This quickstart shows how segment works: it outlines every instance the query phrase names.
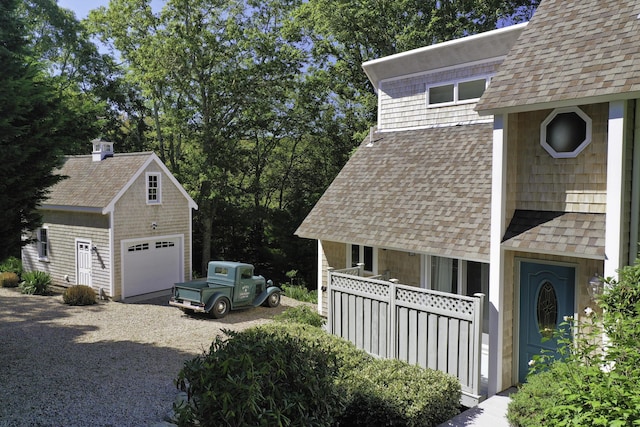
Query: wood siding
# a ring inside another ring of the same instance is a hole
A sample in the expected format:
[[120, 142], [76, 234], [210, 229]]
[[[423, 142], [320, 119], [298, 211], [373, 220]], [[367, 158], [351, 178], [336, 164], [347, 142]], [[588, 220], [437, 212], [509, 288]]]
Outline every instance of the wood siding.
[[[42, 271], [50, 273], [53, 285], [66, 287], [77, 284], [76, 273], [76, 240], [88, 241], [97, 249], [91, 252], [92, 282], [92, 287], [98, 291], [101, 287], [109, 296], [111, 282], [110, 269], [112, 265], [112, 258], [109, 248], [109, 219], [107, 215], [73, 212], [51, 211], [43, 211], [43, 227], [48, 228], [48, 261], [39, 261], [37, 245], [33, 244], [26, 246], [21, 253], [25, 271]], [[64, 278], [68, 275], [68, 280]]]
[[608, 104], [596, 104], [579, 107], [592, 119], [592, 141], [576, 158], [554, 158], [540, 145], [540, 125], [553, 110], [546, 110], [517, 114], [509, 117], [510, 122], [509, 133], [509, 160], [514, 159], [516, 170], [509, 170], [508, 177], [515, 177], [515, 186], [510, 186], [510, 197], [515, 197], [514, 202], [506, 204], [517, 209], [529, 210], [596, 213], [606, 213], [607, 141]]
[[[187, 201], [179, 190], [165, 174], [161, 174], [161, 204], [146, 204], [146, 172], [163, 172], [157, 164], [152, 162], [138, 177], [116, 203], [114, 210], [114, 277], [115, 287], [114, 298], [119, 299], [122, 294], [122, 281], [121, 240], [144, 238], [152, 239], [156, 237], [179, 234], [184, 236], [184, 281], [190, 277], [191, 259], [191, 243], [190, 226], [191, 210]], [[157, 227], [153, 229], [151, 223], [156, 223]]]
[[387, 274], [388, 278], [398, 279], [400, 283], [412, 286], [420, 286], [420, 262], [421, 256], [418, 254], [412, 254], [409, 252], [399, 251], [388, 249], [383, 249], [378, 251], [378, 274]]
[[491, 116], [480, 117], [474, 110], [475, 102], [463, 104], [439, 107], [427, 107], [426, 88], [440, 83], [445, 84], [456, 81], [484, 77], [495, 73], [501, 61], [492, 61], [487, 63], [462, 66], [458, 68], [420, 74], [397, 79], [387, 80], [380, 83], [378, 129], [384, 131], [400, 129], [425, 127], [483, 122], [492, 122]]

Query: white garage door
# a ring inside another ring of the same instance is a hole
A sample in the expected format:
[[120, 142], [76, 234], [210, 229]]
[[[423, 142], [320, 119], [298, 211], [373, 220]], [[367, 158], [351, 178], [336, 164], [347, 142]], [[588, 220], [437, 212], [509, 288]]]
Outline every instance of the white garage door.
[[172, 237], [147, 240], [139, 240], [123, 242], [123, 268], [122, 281], [123, 285], [122, 294], [123, 298], [164, 290], [171, 288], [175, 282], [183, 281], [182, 268], [182, 237]]

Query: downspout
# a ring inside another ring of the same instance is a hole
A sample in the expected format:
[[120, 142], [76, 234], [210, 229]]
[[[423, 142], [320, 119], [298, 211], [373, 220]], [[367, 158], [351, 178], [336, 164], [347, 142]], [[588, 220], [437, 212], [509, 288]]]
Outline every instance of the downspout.
[[631, 205], [629, 253], [629, 265], [633, 265], [638, 257], [638, 244], [640, 220], [640, 102], [635, 99], [633, 136], [631, 136], [633, 143], [632, 177], [631, 190]]

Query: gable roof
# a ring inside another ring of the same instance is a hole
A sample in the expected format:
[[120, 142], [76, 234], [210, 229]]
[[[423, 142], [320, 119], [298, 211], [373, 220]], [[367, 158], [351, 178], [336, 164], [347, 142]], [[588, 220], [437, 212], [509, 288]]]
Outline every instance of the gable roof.
[[48, 198], [41, 207], [45, 209], [89, 211], [105, 214], [111, 211], [117, 201], [147, 167], [151, 162], [155, 162], [176, 186], [187, 200], [191, 208], [197, 209], [197, 205], [157, 156], [154, 152], [143, 152], [139, 153], [130, 153], [116, 154], [101, 161], [93, 161], [91, 155], [71, 156], [66, 157], [63, 166], [58, 170], [59, 174], [66, 177], [51, 188]]
[[616, 99], [640, 98], [640, 3], [636, 0], [583, 0], [577, 1], [555, 0], [543, 0], [529, 24], [525, 29], [477, 105], [476, 110], [484, 114], [494, 114], [504, 111], [523, 111], [609, 101]]
[[295, 233], [302, 237], [346, 243], [351, 243], [479, 261], [488, 261], [489, 255], [492, 143], [492, 124], [469, 125], [433, 128], [409, 131], [375, 133], [372, 144], [365, 140], [348, 162]]

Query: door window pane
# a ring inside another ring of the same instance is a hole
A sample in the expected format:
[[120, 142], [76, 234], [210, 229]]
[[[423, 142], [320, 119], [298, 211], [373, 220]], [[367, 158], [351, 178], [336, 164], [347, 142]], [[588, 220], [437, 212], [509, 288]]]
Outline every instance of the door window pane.
[[539, 329], [542, 336], [550, 338], [557, 326], [558, 306], [558, 301], [556, 293], [552, 284], [548, 282], [543, 283], [539, 292], [536, 307], [536, 311]]

